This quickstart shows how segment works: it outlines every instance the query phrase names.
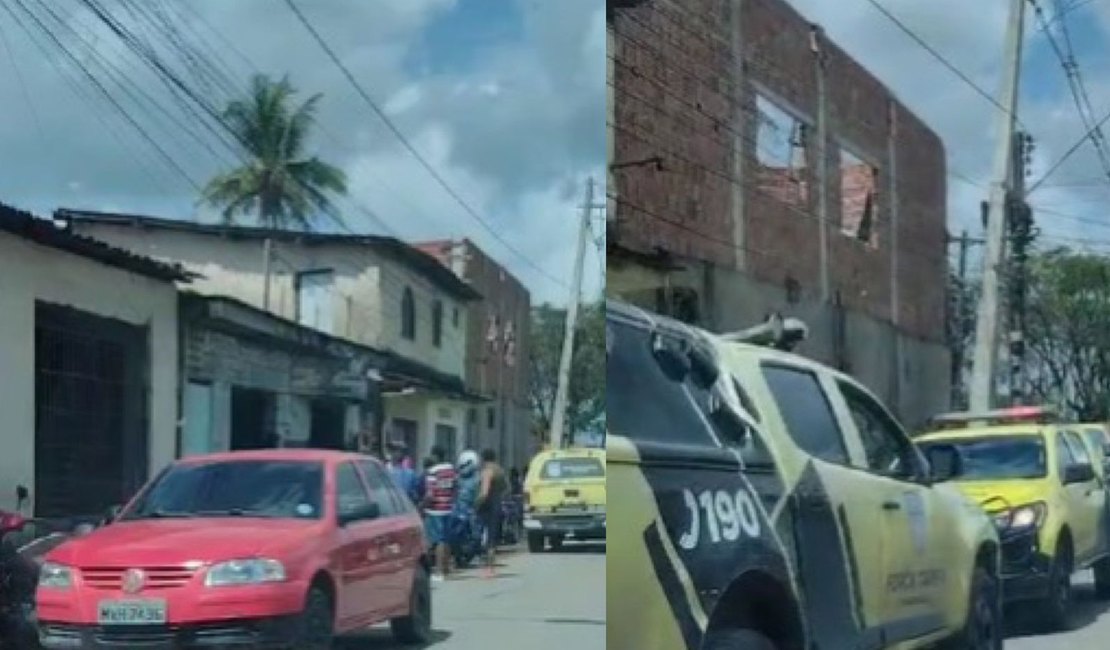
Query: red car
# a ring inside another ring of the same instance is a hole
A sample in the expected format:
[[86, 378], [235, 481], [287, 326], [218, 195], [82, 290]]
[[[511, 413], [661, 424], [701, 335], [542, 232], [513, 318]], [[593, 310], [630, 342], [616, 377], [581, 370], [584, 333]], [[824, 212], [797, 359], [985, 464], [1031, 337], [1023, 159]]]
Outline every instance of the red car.
[[110, 524], [47, 554], [36, 595], [41, 644], [46, 648], [182, 648], [227, 647], [329, 649], [333, 638], [388, 620], [399, 642], [424, 643], [431, 630], [431, 592], [422, 521], [411, 501], [396, 488], [380, 462], [360, 455], [319, 450], [269, 450], [218, 454], [177, 461], [144, 487]]

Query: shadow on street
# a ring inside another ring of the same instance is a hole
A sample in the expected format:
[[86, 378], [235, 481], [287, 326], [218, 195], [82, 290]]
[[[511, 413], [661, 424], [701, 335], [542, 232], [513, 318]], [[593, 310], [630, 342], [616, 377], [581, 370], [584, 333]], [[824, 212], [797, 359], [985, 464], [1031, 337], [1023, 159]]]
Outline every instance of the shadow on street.
[[[1079, 630], [1095, 623], [1101, 615], [1110, 610], [1110, 600], [1101, 600], [1096, 598], [1093, 585], [1089, 581], [1073, 585], [1074, 597], [1073, 612], [1069, 631]], [[1056, 633], [1046, 632], [1038, 627], [1036, 606], [1023, 604], [1008, 607], [1005, 613], [1007, 638], [1031, 637], [1044, 635], [1049, 636]]]
[[343, 638], [334, 644], [335, 650], [382, 650], [400, 648], [414, 648], [418, 649], [439, 647], [451, 638], [451, 632], [444, 630], [433, 630], [431, 641], [425, 644], [417, 646], [406, 646], [395, 641], [389, 629], [379, 629], [375, 628], [364, 633]]

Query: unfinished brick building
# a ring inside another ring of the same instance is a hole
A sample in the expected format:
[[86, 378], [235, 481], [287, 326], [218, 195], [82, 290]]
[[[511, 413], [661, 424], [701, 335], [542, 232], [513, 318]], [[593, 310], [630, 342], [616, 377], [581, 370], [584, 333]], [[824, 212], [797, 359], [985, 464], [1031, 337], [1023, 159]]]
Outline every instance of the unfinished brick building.
[[609, 137], [610, 141], [608, 286], [610, 295], [720, 331], [743, 328], [773, 311], [802, 316], [812, 328], [804, 353], [857, 375], [913, 424], [948, 406], [948, 352], [944, 340], [945, 285], [946, 161], [941, 139], [882, 84], [784, 0], [624, 0], [609, 11]]

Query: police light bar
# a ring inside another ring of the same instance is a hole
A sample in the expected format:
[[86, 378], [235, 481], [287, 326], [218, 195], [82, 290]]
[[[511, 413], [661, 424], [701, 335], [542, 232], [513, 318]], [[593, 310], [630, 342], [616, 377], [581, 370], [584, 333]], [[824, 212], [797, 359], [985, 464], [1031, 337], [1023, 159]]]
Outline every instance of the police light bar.
[[968, 425], [972, 423], [986, 423], [995, 424], [1025, 422], [1042, 424], [1058, 421], [1058, 415], [1054, 408], [1043, 406], [1019, 406], [982, 412], [957, 412], [938, 415], [931, 419], [931, 425], [940, 428], [954, 428]]
[[784, 318], [779, 314], [773, 314], [762, 324], [741, 331], [722, 334], [722, 338], [727, 341], [774, 348], [789, 351], [808, 337], [808, 327], [802, 320], [795, 318]]

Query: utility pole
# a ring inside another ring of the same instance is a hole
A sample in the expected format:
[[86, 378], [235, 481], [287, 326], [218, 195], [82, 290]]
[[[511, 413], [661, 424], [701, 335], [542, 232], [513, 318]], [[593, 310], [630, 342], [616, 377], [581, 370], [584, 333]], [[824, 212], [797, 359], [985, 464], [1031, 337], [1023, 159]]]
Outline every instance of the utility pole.
[[557, 388], [552, 415], [552, 424], [550, 434], [550, 444], [552, 449], [558, 449], [562, 447], [564, 437], [565, 417], [567, 406], [574, 340], [581, 289], [585, 251], [589, 234], [593, 210], [597, 208], [593, 203], [594, 181], [591, 176], [587, 181], [584, 203], [582, 207], [582, 213], [570, 299], [568, 305], [563, 346], [561, 353]]
[[1009, 23], [1007, 31], [1004, 74], [999, 101], [1004, 110], [994, 164], [994, 178], [990, 191], [985, 255], [981, 292], [978, 308], [969, 407], [973, 412], [990, 410], [995, 390], [995, 367], [998, 349], [999, 285], [999, 271], [1003, 264], [1007, 206], [1013, 179], [1013, 147], [1020, 73], [1025, 5], [1027, 0], [1011, 0]]
[[965, 228], [959, 238], [950, 238], [948, 243], [958, 243], [959, 247], [954, 312], [954, 321], [952, 325], [955, 337], [954, 343], [951, 384], [951, 403], [953, 408], [964, 408], [964, 385], [963, 376], [966, 359], [966, 329], [967, 322], [964, 316], [967, 309], [966, 299], [967, 289], [967, 270], [968, 254], [971, 246], [984, 244], [984, 239], [970, 238]]
[[263, 298], [263, 307], [264, 311], [270, 312], [270, 295], [272, 256], [273, 256], [272, 248], [273, 246], [271, 238], [267, 237], [264, 241], [263, 250], [264, 260], [263, 273], [264, 277]]

